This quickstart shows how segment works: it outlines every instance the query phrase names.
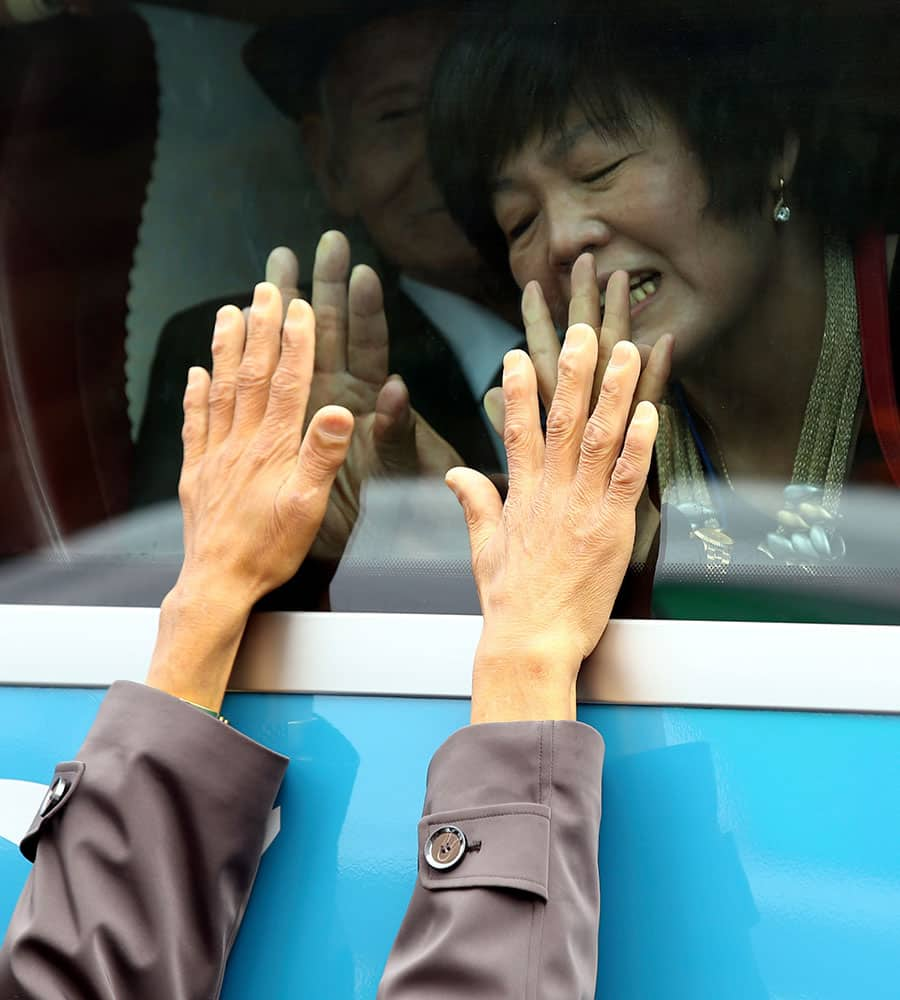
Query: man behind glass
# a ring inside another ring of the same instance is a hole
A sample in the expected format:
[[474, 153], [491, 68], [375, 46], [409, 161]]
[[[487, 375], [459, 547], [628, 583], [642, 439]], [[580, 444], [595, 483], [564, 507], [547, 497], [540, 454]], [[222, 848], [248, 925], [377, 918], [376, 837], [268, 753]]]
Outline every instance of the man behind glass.
[[[362, 390], [361, 410], [373, 402], [389, 371], [401, 374], [417, 416], [438, 433], [428, 437], [429, 456], [413, 456], [417, 471], [444, 471], [460, 459], [485, 471], [499, 468], [499, 441], [492, 438], [479, 401], [494, 382], [503, 353], [520, 342], [521, 334], [505, 317], [516, 317], [516, 292], [490, 272], [450, 218], [434, 185], [426, 155], [424, 110], [434, 64], [453, 26], [453, 7], [418, 2], [364, 7], [269, 24], [252, 37], [244, 50], [248, 69], [279, 108], [297, 120], [317, 183], [331, 208], [344, 218], [358, 217], [383, 261], [384, 304], [389, 336], [389, 357], [383, 370], [368, 371], [361, 383], [348, 364], [333, 385], [333, 402], [346, 402], [345, 395]], [[173, 317], [160, 336], [137, 446], [132, 498], [136, 506], [175, 496], [180, 458], [180, 393], [187, 367], [210, 364], [207, 332], [217, 309], [226, 301], [247, 302], [247, 295], [232, 295], [196, 306]], [[282, 247], [271, 255], [266, 275], [288, 296], [312, 297], [314, 307], [336, 293], [346, 315], [350, 253], [345, 238], [330, 232], [318, 245], [312, 287], [298, 289], [298, 264], [293, 254]]]

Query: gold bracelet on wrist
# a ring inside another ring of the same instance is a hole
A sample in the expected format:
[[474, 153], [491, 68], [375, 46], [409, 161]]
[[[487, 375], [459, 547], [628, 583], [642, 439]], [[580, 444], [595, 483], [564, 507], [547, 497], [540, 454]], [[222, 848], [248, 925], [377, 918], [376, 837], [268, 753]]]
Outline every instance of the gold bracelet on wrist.
[[225, 725], [229, 725], [229, 721], [215, 710], [199, 704], [185, 698], [178, 699], [217, 720]]

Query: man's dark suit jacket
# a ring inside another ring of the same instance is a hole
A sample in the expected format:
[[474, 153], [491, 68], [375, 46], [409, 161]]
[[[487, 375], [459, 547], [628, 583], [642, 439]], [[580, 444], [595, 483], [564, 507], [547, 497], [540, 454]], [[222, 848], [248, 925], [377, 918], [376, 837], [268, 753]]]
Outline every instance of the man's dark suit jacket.
[[[499, 462], [480, 409], [481, 401], [474, 399], [457, 358], [439, 331], [408, 297], [396, 288], [385, 288], [385, 306], [390, 336], [389, 371], [402, 375], [408, 387], [413, 406], [429, 424], [457, 450], [468, 465], [486, 472], [499, 471]], [[160, 337], [153, 364], [146, 405], [137, 442], [131, 498], [134, 507], [176, 497], [182, 454], [181, 436], [183, 396], [188, 368], [193, 365], [211, 367], [210, 343], [217, 310], [226, 304], [250, 305], [246, 292], [236, 296], [208, 301], [175, 315], [166, 325]]]

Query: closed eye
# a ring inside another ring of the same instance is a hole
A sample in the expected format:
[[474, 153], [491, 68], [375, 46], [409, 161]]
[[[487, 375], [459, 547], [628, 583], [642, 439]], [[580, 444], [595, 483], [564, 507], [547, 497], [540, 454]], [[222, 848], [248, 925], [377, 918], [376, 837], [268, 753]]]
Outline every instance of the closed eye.
[[626, 156], [596, 171], [593, 171], [581, 177], [582, 183], [592, 183], [605, 178], [612, 174], [616, 169], [626, 161], [630, 157]]
[[423, 109], [423, 105], [414, 105], [410, 106], [393, 108], [383, 111], [378, 117], [378, 123], [386, 123], [411, 118], [421, 113]]
[[507, 230], [507, 238], [509, 242], [516, 240], [526, 232], [534, 220], [533, 216], [524, 219]]

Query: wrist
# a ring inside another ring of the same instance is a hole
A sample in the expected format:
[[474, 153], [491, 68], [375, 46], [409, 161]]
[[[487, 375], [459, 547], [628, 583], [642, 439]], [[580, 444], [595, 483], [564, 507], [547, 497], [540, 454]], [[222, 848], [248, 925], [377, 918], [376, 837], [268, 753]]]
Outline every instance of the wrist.
[[175, 584], [163, 600], [163, 605], [175, 606], [192, 614], [214, 617], [219, 620], [247, 618], [257, 598], [247, 585], [233, 582], [216, 564], [211, 569], [204, 565], [190, 565], [186, 562], [180, 572]]
[[485, 633], [479, 645], [473, 670], [471, 723], [517, 721], [574, 720], [576, 716], [576, 684], [582, 658], [569, 644], [529, 638], [524, 642]]
[[161, 605], [157, 641], [145, 683], [175, 696], [217, 712], [221, 705], [250, 609], [243, 601], [233, 601], [197, 585], [197, 581], [179, 581]]

